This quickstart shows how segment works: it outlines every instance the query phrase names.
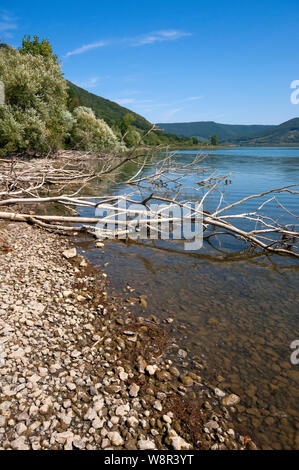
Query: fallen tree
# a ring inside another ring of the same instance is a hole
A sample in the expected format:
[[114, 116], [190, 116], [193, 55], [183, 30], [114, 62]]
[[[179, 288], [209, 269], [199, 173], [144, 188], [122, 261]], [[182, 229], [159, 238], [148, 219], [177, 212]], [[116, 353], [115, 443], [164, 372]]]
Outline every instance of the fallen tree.
[[[224, 204], [224, 195], [223, 188], [229, 181], [229, 175], [218, 176], [202, 163], [206, 158], [200, 154], [191, 161], [179, 162], [173, 152], [154, 153], [146, 148], [141, 148], [140, 143], [131, 152], [121, 156], [114, 155], [62, 152], [53, 158], [23, 160], [17, 159], [0, 161], [0, 207], [6, 210], [0, 211], [0, 219], [35, 224], [46, 230], [66, 233], [85, 232], [101, 238], [129, 236], [136, 223], [134, 216], [138, 210], [123, 209], [119, 207], [119, 201], [122, 197], [126, 202], [140, 207], [140, 215], [145, 207], [149, 212], [149, 217], [139, 219], [139, 230], [143, 225], [149, 230], [156, 230], [161, 236], [161, 224], [170, 223], [174, 229], [179, 220], [175, 217], [165, 217], [162, 203], [167, 204], [170, 209], [177, 207], [190, 210], [186, 218], [193, 222], [199, 215], [202, 219], [203, 229], [211, 237], [226, 234], [236, 237], [255, 249], [259, 249], [265, 252], [299, 258], [298, 241], [298, 216], [292, 212], [279, 201], [278, 195], [284, 193], [298, 198], [298, 185], [287, 186], [248, 196], [231, 204]], [[115, 230], [109, 231], [110, 217], [88, 217], [65, 215], [40, 215], [36, 213], [9, 209], [29, 205], [39, 206], [48, 203], [55, 203], [66, 208], [90, 207], [97, 211], [101, 209], [114, 214], [118, 221]], [[92, 197], [82, 195], [90, 184], [117, 182], [120, 169], [127, 163], [134, 163], [134, 174], [120, 183], [128, 186], [128, 193], [123, 195]], [[288, 216], [288, 223], [282, 223], [279, 216], [272, 218], [265, 213], [265, 207], [270, 203], [275, 203], [280, 212]], [[205, 204], [212, 195], [215, 201], [215, 193], [219, 196], [212, 212], [205, 211]], [[184, 191], [192, 192], [196, 206], [191, 208], [189, 202], [182, 199]], [[257, 208], [251, 212], [242, 210], [248, 200], [257, 200]], [[198, 176], [198, 181], [190, 188], [185, 180], [191, 175]], [[151, 205], [154, 201], [161, 205], [161, 210], [151, 211]], [[108, 227], [100, 232], [97, 226], [100, 222]], [[126, 222], [119, 221], [120, 215], [126, 215]], [[101, 169], [95, 170], [94, 160]], [[76, 189], [70, 191], [75, 183]]]

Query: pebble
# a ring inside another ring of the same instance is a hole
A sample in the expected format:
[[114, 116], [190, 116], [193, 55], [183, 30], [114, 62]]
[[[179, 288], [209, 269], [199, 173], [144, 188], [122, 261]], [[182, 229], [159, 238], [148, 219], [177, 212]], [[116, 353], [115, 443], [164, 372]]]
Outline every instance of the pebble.
[[215, 387], [214, 392], [217, 397], [218, 397], [222, 398], [227, 394], [218, 388], [216, 388]]
[[240, 398], [238, 395], [234, 394], [230, 394], [222, 398], [221, 402], [223, 406], [230, 407], [236, 405], [240, 402]]
[[154, 365], [148, 365], [145, 369], [147, 373], [151, 376], [153, 376], [156, 372], [158, 370], [158, 366]]
[[178, 356], [180, 356], [182, 358], [186, 358], [188, 354], [185, 350], [181, 349], [179, 349], [178, 352]]
[[[0, 383], [2, 395], [0, 406], [0, 448], [11, 448], [21, 450], [70, 449], [95, 450], [99, 449], [158, 450], [186, 450], [192, 448], [188, 441], [188, 432], [182, 437], [180, 433], [181, 420], [173, 409], [169, 407], [168, 397], [172, 396], [178, 400], [186, 395], [188, 386], [200, 380], [193, 372], [186, 372], [181, 376], [174, 363], [162, 356], [149, 355], [147, 339], [147, 329], [143, 326], [146, 320], [152, 320], [151, 328], [161, 329], [161, 322], [158, 317], [136, 320], [121, 301], [107, 301], [106, 277], [86, 274], [88, 263], [81, 257], [71, 263], [67, 260], [77, 256], [77, 248], [69, 248], [64, 238], [20, 223], [11, 236], [15, 254], [1, 254], [0, 273], [0, 336], [5, 348], [5, 362], [0, 364]], [[126, 326], [124, 332], [119, 330], [116, 319], [121, 319], [121, 324]], [[185, 359], [188, 353], [181, 349], [178, 357]], [[179, 366], [188, 371], [188, 362], [182, 361]], [[227, 433], [226, 439], [235, 439]], [[170, 426], [176, 429], [170, 432]]]
[[137, 397], [139, 392], [140, 388], [137, 384], [133, 383], [130, 387], [129, 389], [129, 393], [131, 397]]
[[189, 387], [193, 385], [193, 379], [191, 377], [187, 376], [180, 376], [180, 380], [183, 384], [185, 386]]
[[117, 446], [122, 446], [124, 443], [124, 441], [119, 433], [120, 432], [108, 432], [108, 438], [112, 444], [113, 445]]
[[157, 399], [154, 403], [153, 407], [158, 411], [162, 411], [163, 408], [161, 402], [158, 400]]
[[147, 440], [141, 439], [143, 440], [139, 440], [137, 445], [138, 445], [139, 450], [155, 450], [156, 448], [155, 442], [152, 441], [148, 439]]
[[11, 442], [11, 445], [12, 449], [17, 450], [30, 450], [30, 448], [28, 444], [26, 442], [26, 438], [23, 436], [21, 436]]
[[76, 248], [72, 248], [67, 250], [66, 250], [62, 253], [64, 257], [68, 259], [73, 258], [77, 256], [77, 252]]

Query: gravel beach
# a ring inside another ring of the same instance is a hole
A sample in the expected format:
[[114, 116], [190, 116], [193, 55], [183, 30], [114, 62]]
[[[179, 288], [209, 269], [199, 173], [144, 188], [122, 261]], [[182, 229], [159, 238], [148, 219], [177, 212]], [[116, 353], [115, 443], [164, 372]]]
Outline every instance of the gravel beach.
[[[241, 436], [234, 430], [231, 419], [231, 412], [240, 399], [237, 395], [231, 395], [202, 383], [200, 363], [193, 361], [192, 369], [180, 368], [169, 359], [167, 352], [173, 341], [165, 327], [141, 317], [135, 318], [125, 303], [115, 303], [106, 292], [108, 279], [105, 273], [97, 271], [70, 245], [70, 238], [56, 235], [26, 224], [9, 223], [0, 228], [1, 245], [0, 252], [0, 449], [34, 450], [45, 449], [84, 449], [171, 450], [208, 449], [256, 449], [255, 444], [246, 436]], [[181, 344], [177, 355], [184, 359], [187, 354]], [[201, 401], [196, 399], [199, 393], [202, 397]], [[196, 390], [190, 398], [190, 390]]]

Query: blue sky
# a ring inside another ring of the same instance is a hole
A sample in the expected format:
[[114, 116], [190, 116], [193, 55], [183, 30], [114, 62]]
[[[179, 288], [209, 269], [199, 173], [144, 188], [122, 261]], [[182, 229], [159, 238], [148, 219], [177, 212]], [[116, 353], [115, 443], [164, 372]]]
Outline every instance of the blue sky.
[[66, 0], [46, 2], [34, 1], [25, 2], [16, 0], [12, 3], [5, 0], [0, 5], [0, 38], [14, 46], [19, 46], [24, 34], [36, 34], [42, 37], [48, 37], [56, 52], [62, 60], [65, 77], [94, 93], [117, 102], [143, 115], [152, 122], [213, 121], [238, 124], [275, 124], [299, 116], [299, 106], [290, 102], [290, 85], [293, 80], [299, 80], [299, 15], [298, 0], [248, 0], [237, 1], [167, 0], [135, 1], [103, 0], [79, 2]]

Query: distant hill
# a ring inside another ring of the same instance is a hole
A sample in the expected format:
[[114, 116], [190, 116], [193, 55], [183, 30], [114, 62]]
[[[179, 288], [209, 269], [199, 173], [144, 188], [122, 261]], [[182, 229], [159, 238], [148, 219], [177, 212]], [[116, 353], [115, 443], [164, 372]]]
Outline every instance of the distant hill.
[[163, 123], [157, 124], [158, 128], [167, 132], [171, 132], [180, 136], [193, 137], [200, 139], [209, 139], [212, 134], [218, 134], [220, 144], [255, 145], [299, 145], [299, 118], [295, 118], [278, 125], [238, 125], [222, 124], [210, 121], [183, 123], [171, 123], [167, 124]]
[[172, 123], [161, 123], [157, 124], [159, 129], [182, 136], [191, 137], [195, 137], [201, 139], [209, 139], [210, 135], [217, 134], [221, 143], [235, 138], [255, 135], [272, 127], [269, 125], [238, 125], [222, 124], [211, 121], [202, 121], [200, 122]]
[[231, 141], [240, 145], [281, 145], [285, 144], [290, 145], [299, 145], [299, 118], [294, 118], [279, 125], [270, 127], [270, 128], [264, 131], [260, 132], [253, 136], [243, 137], [242, 136]]

